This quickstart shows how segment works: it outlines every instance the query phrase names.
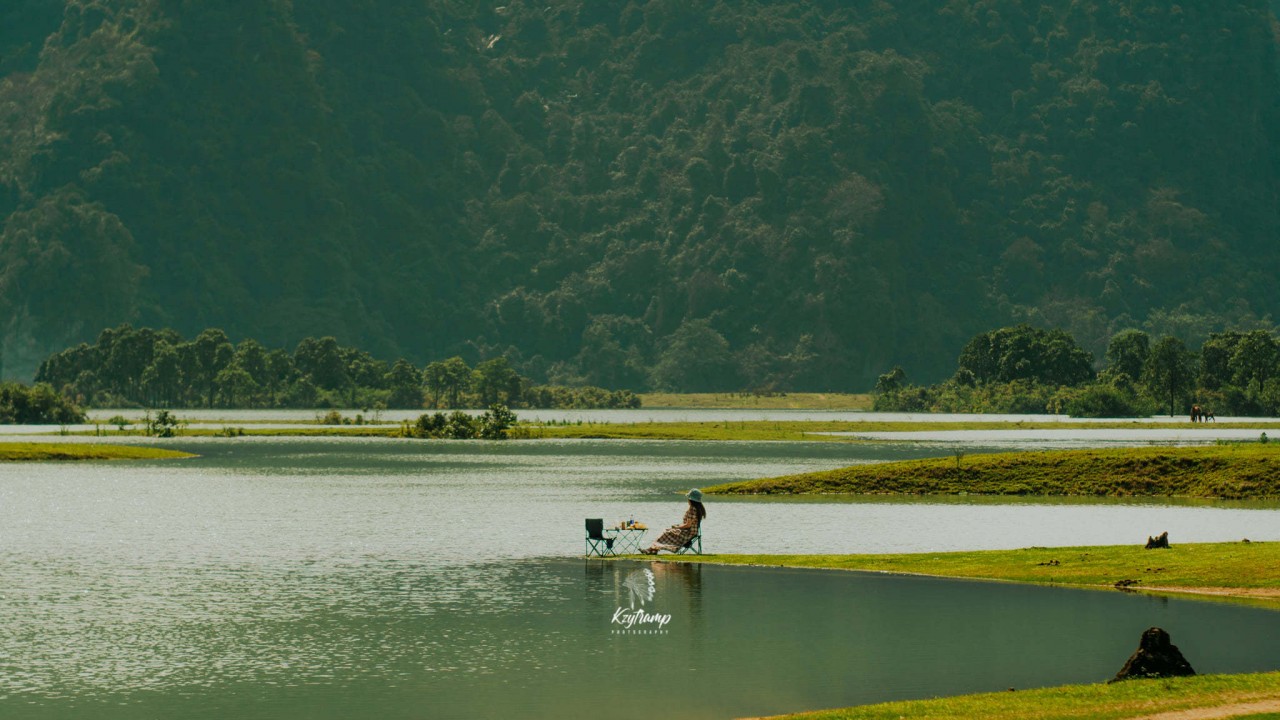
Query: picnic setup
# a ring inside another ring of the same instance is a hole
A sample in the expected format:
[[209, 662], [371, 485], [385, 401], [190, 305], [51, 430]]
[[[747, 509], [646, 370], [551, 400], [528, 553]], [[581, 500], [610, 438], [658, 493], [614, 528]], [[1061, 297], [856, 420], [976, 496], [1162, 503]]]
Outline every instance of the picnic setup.
[[680, 524], [669, 527], [650, 545], [645, 547], [643, 543], [649, 527], [631, 518], [605, 529], [604, 518], [586, 518], [585, 555], [598, 557], [643, 554], [655, 555], [664, 550], [677, 554], [702, 554], [702, 522], [707, 513], [701, 502], [702, 493], [694, 488], [687, 493], [688, 507]]

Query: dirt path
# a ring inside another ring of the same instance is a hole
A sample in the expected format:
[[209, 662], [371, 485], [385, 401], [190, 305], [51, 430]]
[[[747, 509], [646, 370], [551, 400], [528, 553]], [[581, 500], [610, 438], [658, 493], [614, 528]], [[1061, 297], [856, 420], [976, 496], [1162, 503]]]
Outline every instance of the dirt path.
[[1217, 720], [1223, 718], [1232, 718], [1256, 714], [1280, 712], [1280, 697], [1264, 700], [1259, 700], [1212, 707], [1167, 712], [1143, 716], [1134, 720]]

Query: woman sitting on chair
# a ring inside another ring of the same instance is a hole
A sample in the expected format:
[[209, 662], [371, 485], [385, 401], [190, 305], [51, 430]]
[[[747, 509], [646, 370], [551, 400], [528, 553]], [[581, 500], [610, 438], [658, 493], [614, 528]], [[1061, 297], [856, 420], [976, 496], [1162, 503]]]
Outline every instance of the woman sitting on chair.
[[656, 555], [663, 549], [673, 553], [678, 551], [698, 535], [700, 523], [706, 516], [706, 511], [701, 501], [702, 493], [697, 489], [691, 489], [686, 496], [689, 502], [689, 506], [685, 513], [681, 524], [668, 529], [648, 548], [641, 551], [647, 554]]

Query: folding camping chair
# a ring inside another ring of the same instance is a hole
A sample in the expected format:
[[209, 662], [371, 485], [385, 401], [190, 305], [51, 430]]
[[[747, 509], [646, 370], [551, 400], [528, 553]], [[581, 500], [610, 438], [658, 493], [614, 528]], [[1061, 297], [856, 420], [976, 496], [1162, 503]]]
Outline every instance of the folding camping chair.
[[676, 550], [676, 554], [683, 554], [687, 552], [693, 554], [699, 555], [703, 554], [702, 549], [702, 529], [700, 525], [697, 534], [678, 549]]
[[604, 536], [603, 531], [603, 519], [585, 519], [586, 534], [585, 545], [585, 555], [589, 557], [593, 555], [602, 556], [616, 554], [613, 549], [614, 538]]

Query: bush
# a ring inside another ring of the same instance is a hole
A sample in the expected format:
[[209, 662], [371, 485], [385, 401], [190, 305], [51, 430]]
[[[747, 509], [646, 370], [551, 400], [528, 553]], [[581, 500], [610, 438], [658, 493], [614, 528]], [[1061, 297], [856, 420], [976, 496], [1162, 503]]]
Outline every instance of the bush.
[[459, 410], [447, 415], [441, 412], [421, 415], [413, 424], [405, 426], [404, 433], [410, 437], [424, 438], [471, 439], [478, 438], [495, 440], [509, 437], [509, 430], [517, 423], [517, 418], [505, 405], [496, 404], [478, 418]]
[[0, 424], [75, 424], [85, 422], [87, 418], [81, 409], [59, 394], [49, 384], [39, 383], [32, 387], [11, 383], [0, 383]]
[[180, 423], [176, 416], [167, 410], [159, 410], [153, 419], [149, 413], [146, 419], [147, 435], [152, 436], [166, 438], [174, 436]]
[[449, 415], [443, 429], [443, 436], [452, 439], [471, 439], [477, 436], [478, 430], [478, 423], [476, 419], [461, 410], [457, 410]]
[[509, 428], [515, 424], [517, 418], [505, 405], [495, 404], [480, 418], [480, 437], [491, 440], [506, 439]]
[[1140, 398], [1135, 394], [1104, 383], [1099, 383], [1076, 389], [1063, 389], [1055, 399], [1057, 406], [1064, 412], [1072, 417], [1087, 418], [1112, 418], [1145, 417], [1155, 413], [1155, 408], [1151, 401]]

